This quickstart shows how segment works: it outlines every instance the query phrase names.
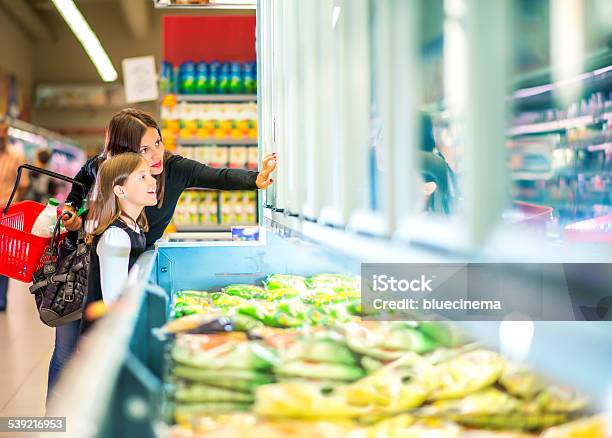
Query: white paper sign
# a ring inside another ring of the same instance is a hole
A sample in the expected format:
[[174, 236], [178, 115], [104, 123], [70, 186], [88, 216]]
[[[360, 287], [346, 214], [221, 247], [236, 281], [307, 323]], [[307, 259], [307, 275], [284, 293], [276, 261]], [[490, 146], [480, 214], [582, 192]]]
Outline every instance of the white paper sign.
[[124, 84], [126, 98], [126, 102], [130, 103], [157, 100], [159, 96], [158, 91], [157, 75], [155, 68], [155, 60], [154, 56], [142, 56], [144, 57], [127, 58], [122, 61]]

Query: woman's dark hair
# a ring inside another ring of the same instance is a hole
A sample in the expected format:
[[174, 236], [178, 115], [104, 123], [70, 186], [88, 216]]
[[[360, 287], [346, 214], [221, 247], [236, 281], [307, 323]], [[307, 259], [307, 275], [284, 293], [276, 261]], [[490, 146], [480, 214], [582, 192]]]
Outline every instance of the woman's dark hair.
[[[154, 128], [158, 133], [161, 140], [161, 131], [158, 124], [150, 114], [135, 108], [126, 108], [115, 114], [112, 118], [107, 129], [106, 140], [103, 155], [104, 160], [110, 156], [115, 156], [127, 152], [132, 152], [140, 154], [141, 141], [148, 128]], [[158, 207], [162, 207], [165, 185], [165, 171], [158, 175], [153, 176], [157, 181], [157, 193]], [[171, 154], [164, 152], [164, 165], [167, 163], [166, 159]]]

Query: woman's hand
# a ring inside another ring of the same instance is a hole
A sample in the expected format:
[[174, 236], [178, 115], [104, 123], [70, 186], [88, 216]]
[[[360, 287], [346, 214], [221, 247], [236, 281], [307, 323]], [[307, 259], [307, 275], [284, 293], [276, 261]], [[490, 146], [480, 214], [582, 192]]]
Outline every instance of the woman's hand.
[[256, 181], [257, 189], [265, 189], [273, 183], [273, 179], [270, 178], [270, 174], [276, 169], [277, 161], [276, 152], [266, 155], [263, 160], [263, 169], [259, 171]]
[[73, 207], [69, 206], [65, 206], [63, 210], [71, 212], [70, 218], [62, 217], [62, 223], [65, 228], [69, 231], [75, 231], [79, 230], [82, 224], [82, 220], [81, 217], [77, 216], [76, 211]]

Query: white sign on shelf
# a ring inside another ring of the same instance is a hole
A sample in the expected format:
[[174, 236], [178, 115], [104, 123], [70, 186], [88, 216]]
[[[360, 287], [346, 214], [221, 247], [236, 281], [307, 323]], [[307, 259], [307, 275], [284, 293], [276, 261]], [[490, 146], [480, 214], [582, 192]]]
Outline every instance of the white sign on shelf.
[[127, 58], [123, 59], [122, 63], [126, 101], [129, 103], [150, 101], [157, 100], [159, 96], [156, 70], [155, 67], [155, 60], [154, 56], [142, 56], [144, 57]]

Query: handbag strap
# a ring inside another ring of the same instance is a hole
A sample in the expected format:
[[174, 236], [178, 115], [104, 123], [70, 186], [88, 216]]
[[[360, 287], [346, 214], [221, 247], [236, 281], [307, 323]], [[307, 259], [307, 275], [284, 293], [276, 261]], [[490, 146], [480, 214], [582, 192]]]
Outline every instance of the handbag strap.
[[61, 221], [64, 214], [62, 214], [57, 220], [54, 229], [49, 247], [50, 248], [57, 250], [59, 247], [59, 243], [60, 239], [59, 239], [61, 231]]
[[57, 274], [33, 284], [29, 287], [30, 293], [35, 293], [38, 289], [43, 288], [49, 285], [50, 283], [55, 282], [59, 283], [64, 282], [68, 279], [68, 272], [63, 274]]

